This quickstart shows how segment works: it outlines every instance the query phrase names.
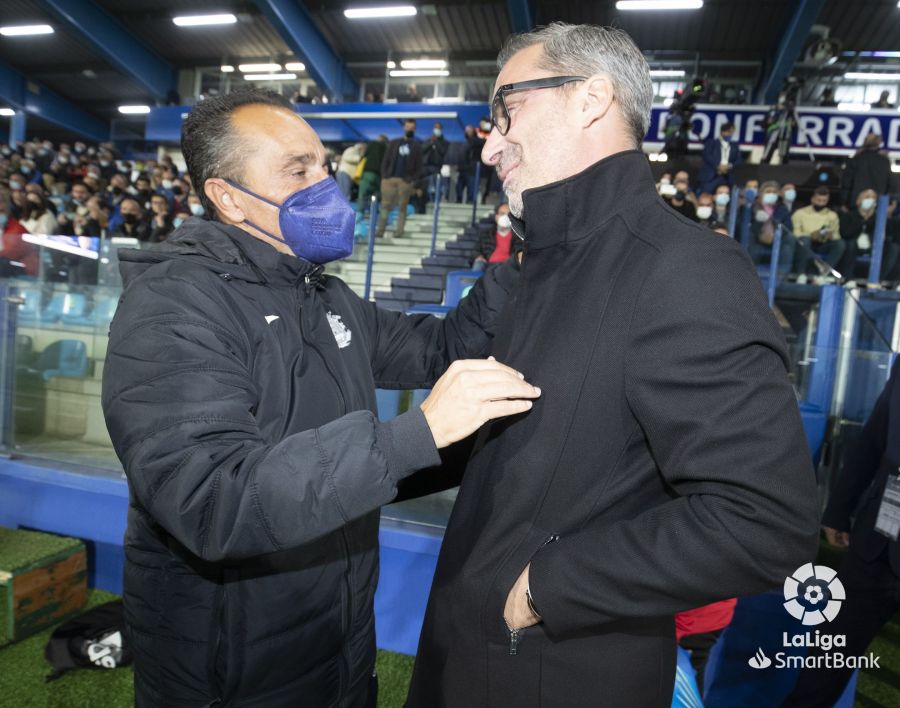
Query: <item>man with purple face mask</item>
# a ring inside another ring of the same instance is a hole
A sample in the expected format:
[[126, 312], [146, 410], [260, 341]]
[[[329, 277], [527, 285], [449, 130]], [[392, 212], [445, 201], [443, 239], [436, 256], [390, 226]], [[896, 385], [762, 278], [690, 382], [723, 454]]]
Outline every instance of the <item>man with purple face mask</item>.
[[[443, 319], [381, 310], [323, 271], [323, 266], [352, 252], [355, 213], [325, 169], [325, 151], [317, 135], [279, 93], [248, 89], [199, 102], [183, 125], [182, 150], [206, 218], [189, 217], [165, 241], [143, 250], [119, 251], [125, 289], [111, 329], [101, 398], [110, 435], [129, 481], [130, 505], [125, 547], [125, 619], [135, 657], [136, 705], [323, 706], [375, 706], [376, 696], [373, 598], [378, 574], [379, 507], [393, 500], [403, 479], [440, 462], [439, 450], [472, 434], [483, 422], [528, 410], [539, 392], [514, 370], [487, 357], [496, 318], [518, 276], [513, 262], [489, 269], [455, 311]], [[375, 388], [434, 388], [422, 406], [382, 423], [376, 414]]]

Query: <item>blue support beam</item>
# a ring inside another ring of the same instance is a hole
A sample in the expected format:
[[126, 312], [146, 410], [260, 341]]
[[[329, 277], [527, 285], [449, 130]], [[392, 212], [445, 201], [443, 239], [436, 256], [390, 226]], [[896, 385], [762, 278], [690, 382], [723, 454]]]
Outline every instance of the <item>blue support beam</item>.
[[306, 66], [308, 72], [317, 84], [335, 101], [357, 100], [359, 88], [346, 66], [315, 25], [307, 10], [299, 0], [255, 0], [256, 4], [295, 54]]
[[25, 75], [0, 61], [0, 99], [4, 100], [17, 111], [24, 111], [28, 114], [39, 117], [67, 130], [80, 135], [87, 139], [103, 142], [109, 139], [109, 125], [103, 121], [84, 111], [61, 96], [50, 90], [26, 79]]
[[26, 142], [26, 132], [27, 120], [24, 111], [19, 110], [10, 118], [9, 141], [9, 146], [14, 149], [21, 143]]
[[44, 5], [71, 29], [90, 44], [92, 48], [120, 71], [138, 83], [154, 97], [161, 99], [176, 87], [177, 76], [174, 68], [165, 62], [143, 45], [141, 41], [109, 14], [89, 0], [42, 0]]
[[531, 31], [535, 28], [536, 6], [535, 0], [507, 0], [511, 28], [514, 33], [526, 33]]
[[796, 61], [800, 56], [810, 31], [825, 4], [825, 0], [792, 0], [788, 10], [784, 28], [776, 50], [769, 65], [757, 88], [756, 99], [758, 103], [767, 104], [776, 103], [783, 82], [790, 74]]

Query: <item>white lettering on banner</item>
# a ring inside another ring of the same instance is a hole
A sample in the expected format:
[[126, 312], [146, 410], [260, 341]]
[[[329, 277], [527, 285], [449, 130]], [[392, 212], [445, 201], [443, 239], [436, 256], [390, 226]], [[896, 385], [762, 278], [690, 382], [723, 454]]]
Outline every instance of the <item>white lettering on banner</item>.
[[900, 147], [900, 120], [895, 119], [890, 121], [887, 142], [887, 147], [890, 149], [895, 149]]
[[872, 117], [865, 120], [862, 126], [855, 142], [855, 147], [860, 147], [862, 146], [867, 135], [870, 133], [882, 134], [882, 128], [880, 119]]
[[658, 123], [658, 126], [656, 139], [661, 141], [665, 139], [665, 130], [667, 122], [668, 117], [668, 113], [663, 112], [660, 116]]
[[[705, 141], [710, 135], [711, 122], [709, 114], [704, 113], [695, 113], [692, 120], [692, 124], [691, 139]], [[698, 131], [695, 127], [698, 122], [703, 126]]]
[[[715, 118], [714, 127], [712, 133], [712, 137], [717, 137], [720, 135], [722, 126], [730, 121], [730, 117], [724, 113], [716, 113]], [[736, 131], [739, 136], [739, 125], [736, 124]]]
[[[834, 146], [853, 147], [853, 142], [851, 135], [854, 126], [854, 122], [850, 117], [835, 116], [830, 121], [828, 127], [826, 144], [830, 146]], [[837, 139], [840, 138], [840, 143]]]
[[798, 116], [798, 130], [797, 143], [802, 146], [809, 144], [812, 146], [822, 146], [822, 142], [821, 133], [824, 128], [824, 122], [821, 118], [814, 116]]
[[735, 127], [735, 136], [737, 140], [740, 140], [742, 125], [742, 118], [743, 118], [741, 114], [737, 114], [732, 121]]
[[[753, 114], [747, 122], [746, 137], [745, 142], [752, 144], [760, 144], [764, 142], [765, 135], [764, 134], [764, 126], [765, 116], [761, 114]], [[763, 133], [758, 140], [754, 137], [757, 132]]]

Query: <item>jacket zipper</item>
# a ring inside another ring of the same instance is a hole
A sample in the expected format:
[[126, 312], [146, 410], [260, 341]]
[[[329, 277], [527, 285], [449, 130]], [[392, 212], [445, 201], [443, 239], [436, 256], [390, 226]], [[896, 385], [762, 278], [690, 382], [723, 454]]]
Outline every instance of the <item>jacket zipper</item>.
[[515, 656], [518, 652], [518, 647], [522, 631], [522, 629], [513, 629], [509, 627], [508, 623], [506, 624], [509, 635], [509, 656]]
[[[526, 628], [515, 629], [511, 628], [504, 618], [507, 630], [509, 634], [509, 655], [514, 656], [518, 654], [518, 648], [523, 633]], [[544, 547], [559, 540], [559, 534], [553, 534], [540, 546], [539, 550]]]
[[[351, 579], [352, 565], [351, 561], [350, 546], [347, 536], [346, 527], [341, 527], [341, 546], [345, 561], [344, 585], [346, 593], [346, 602], [342, 603], [341, 611], [343, 640], [341, 651], [341, 659], [339, 667], [339, 695], [342, 704], [347, 688], [351, 665], [351, 660], [349, 646], [349, 634], [353, 618], [352, 608], [353, 596], [353, 589]], [[301, 301], [294, 290], [298, 311], [298, 320], [302, 341], [318, 354], [335, 384], [339, 397], [342, 414], [347, 414], [346, 400], [338, 377], [327, 359], [322, 353], [320, 349], [307, 338], [303, 325], [303, 317]]]

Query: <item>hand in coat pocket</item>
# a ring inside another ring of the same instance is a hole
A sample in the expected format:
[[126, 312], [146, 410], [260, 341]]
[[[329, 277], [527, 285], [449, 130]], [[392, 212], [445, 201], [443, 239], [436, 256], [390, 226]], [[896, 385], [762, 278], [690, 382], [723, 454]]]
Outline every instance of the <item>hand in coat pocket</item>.
[[521, 629], [538, 624], [542, 619], [533, 612], [528, 602], [527, 593], [529, 585], [529, 564], [522, 572], [510, 591], [505, 604], [504, 613], [504, 619], [509, 629]]

